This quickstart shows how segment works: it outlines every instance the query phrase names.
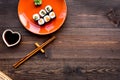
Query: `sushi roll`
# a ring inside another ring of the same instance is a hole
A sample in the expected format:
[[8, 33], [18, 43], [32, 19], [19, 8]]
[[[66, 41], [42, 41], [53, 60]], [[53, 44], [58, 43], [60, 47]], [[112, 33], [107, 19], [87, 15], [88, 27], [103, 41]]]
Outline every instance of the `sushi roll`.
[[45, 23], [46, 22], [49, 22], [51, 19], [47, 14], [44, 18]]
[[54, 12], [50, 12], [49, 15], [51, 19], [54, 19], [56, 16]]
[[45, 8], [46, 12], [48, 13], [52, 11], [52, 7], [49, 5], [48, 4]]
[[43, 8], [42, 10], [40, 10], [39, 14], [42, 18], [43, 17], [47, 14], [45, 10]]
[[38, 21], [38, 23], [41, 27], [42, 24], [43, 26], [45, 22], [44, 19], [40, 18]]
[[33, 17], [34, 20], [37, 21], [41, 18], [40, 17], [39, 14], [34, 14]]

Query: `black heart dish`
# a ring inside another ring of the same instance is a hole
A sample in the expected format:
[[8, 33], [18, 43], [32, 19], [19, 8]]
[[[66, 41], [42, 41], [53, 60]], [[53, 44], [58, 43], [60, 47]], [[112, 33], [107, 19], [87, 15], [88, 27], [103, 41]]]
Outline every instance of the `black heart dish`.
[[6, 29], [3, 33], [2, 36], [4, 43], [8, 46], [6, 47], [11, 47], [16, 45], [20, 42], [21, 38], [21, 37], [20, 33], [16, 32], [14, 32], [10, 29]]

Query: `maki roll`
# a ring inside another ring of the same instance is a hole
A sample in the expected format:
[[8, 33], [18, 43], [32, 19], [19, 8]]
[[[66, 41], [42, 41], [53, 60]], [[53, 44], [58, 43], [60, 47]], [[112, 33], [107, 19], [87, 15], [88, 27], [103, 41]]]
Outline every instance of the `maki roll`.
[[44, 18], [45, 23], [46, 22], [49, 22], [51, 19], [47, 14]]
[[34, 14], [33, 17], [34, 21], [38, 21], [40, 18], [39, 14]]
[[50, 12], [49, 15], [51, 19], [54, 19], [56, 16], [54, 12]]
[[45, 22], [44, 19], [40, 18], [38, 21], [38, 23], [41, 27], [42, 24], [43, 26]]
[[52, 7], [49, 5], [48, 4], [45, 8], [45, 9], [47, 12], [48, 13], [52, 11]]
[[45, 10], [43, 8], [42, 11], [41, 9], [39, 13], [41, 17], [43, 17], [47, 14]]

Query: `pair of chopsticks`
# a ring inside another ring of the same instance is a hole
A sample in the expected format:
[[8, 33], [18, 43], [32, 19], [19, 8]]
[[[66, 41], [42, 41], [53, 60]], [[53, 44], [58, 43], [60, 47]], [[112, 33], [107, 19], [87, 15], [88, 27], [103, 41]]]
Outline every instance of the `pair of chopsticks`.
[[54, 35], [53, 37], [49, 39], [40, 46], [29, 53], [24, 57], [18, 61], [18, 62], [13, 65], [14, 68], [17, 68], [18, 67], [31, 57], [35, 54], [37, 53], [35, 52], [37, 52], [47, 45], [48, 44], [53, 41], [56, 37]]

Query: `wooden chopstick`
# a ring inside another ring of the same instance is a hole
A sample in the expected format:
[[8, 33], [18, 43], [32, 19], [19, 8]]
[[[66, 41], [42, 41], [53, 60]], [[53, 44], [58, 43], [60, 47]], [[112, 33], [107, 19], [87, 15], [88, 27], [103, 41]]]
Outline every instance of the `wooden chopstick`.
[[51, 42], [57, 37], [54, 36], [45, 42], [39, 47], [35, 49], [29, 53], [23, 58], [18, 61], [17, 63], [13, 64], [13, 67], [16, 68], [18, 67], [31, 57], [35, 54], [36, 54], [37, 50], [38, 51]]

